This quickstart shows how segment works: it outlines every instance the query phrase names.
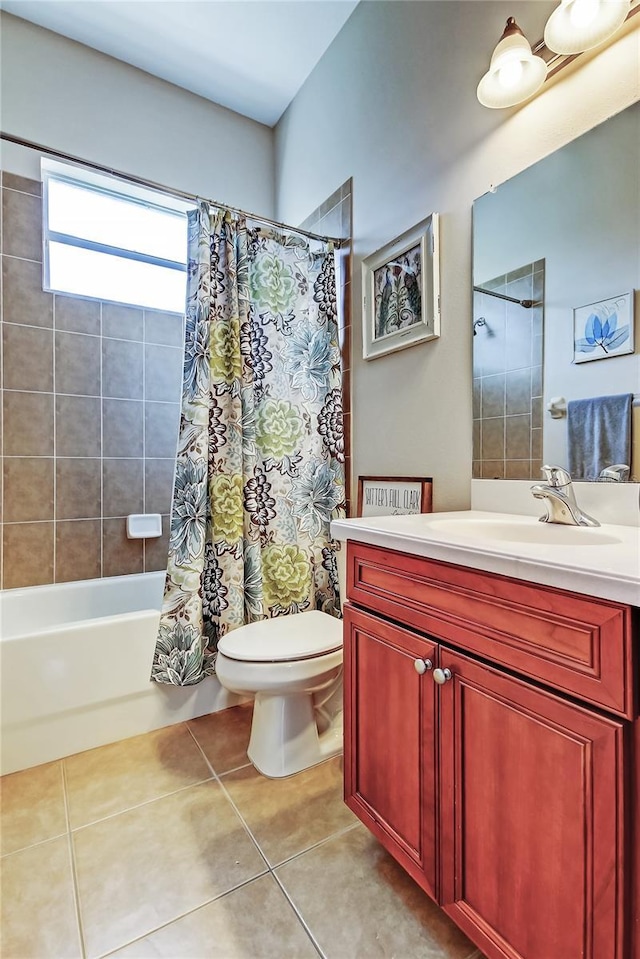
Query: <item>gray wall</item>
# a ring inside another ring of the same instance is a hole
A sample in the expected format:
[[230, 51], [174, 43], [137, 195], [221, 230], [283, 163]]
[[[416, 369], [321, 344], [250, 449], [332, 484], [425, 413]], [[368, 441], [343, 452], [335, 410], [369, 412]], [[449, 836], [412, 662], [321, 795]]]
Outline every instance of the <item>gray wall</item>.
[[[85, 46], [5, 13], [0, 14], [1, 70], [0, 75], [2, 130], [48, 147], [148, 179], [267, 216], [273, 215], [274, 191], [273, 131], [265, 126]], [[2, 168], [34, 178], [40, 176], [37, 157], [20, 154], [2, 142]]]
[[[478, 105], [475, 90], [509, 14], [515, 17], [531, 40], [538, 40], [555, 2], [478, 2], [361, 2], [276, 127], [277, 218], [297, 223], [340, 183], [353, 176], [353, 414], [354, 474], [433, 475], [435, 509], [462, 508], [469, 504], [472, 461], [471, 262], [471, 206], [475, 198], [640, 98], [636, 36], [627, 36], [579, 67], [571, 67], [541, 95], [516, 111], [490, 111]], [[360, 260], [434, 211], [441, 213], [442, 338], [368, 363], [362, 360]]]

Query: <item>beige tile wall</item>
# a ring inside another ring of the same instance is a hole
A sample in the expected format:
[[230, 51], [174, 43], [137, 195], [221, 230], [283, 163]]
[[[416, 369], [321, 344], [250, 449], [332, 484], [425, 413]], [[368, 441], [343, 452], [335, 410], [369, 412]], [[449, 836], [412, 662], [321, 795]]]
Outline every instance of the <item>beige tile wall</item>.
[[473, 384], [473, 478], [539, 479], [542, 462], [542, 396], [544, 285], [544, 261], [540, 260], [507, 274], [477, 285], [522, 300], [534, 300], [534, 306], [528, 308], [481, 293], [474, 293], [474, 322], [483, 317], [487, 325], [478, 327], [473, 340], [474, 379]]
[[[182, 318], [178, 315], [47, 293], [42, 290], [41, 183], [2, 172], [0, 363], [0, 580], [2, 589], [161, 569], [165, 567], [175, 451], [177, 439], [182, 361]], [[143, 511], [163, 514], [163, 535], [160, 540], [131, 541], [126, 538], [125, 516]]]

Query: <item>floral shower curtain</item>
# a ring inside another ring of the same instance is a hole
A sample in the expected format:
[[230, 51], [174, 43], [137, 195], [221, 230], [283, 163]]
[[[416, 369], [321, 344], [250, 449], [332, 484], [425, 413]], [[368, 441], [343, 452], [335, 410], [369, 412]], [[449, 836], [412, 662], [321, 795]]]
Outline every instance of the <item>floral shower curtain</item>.
[[189, 686], [213, 672], [218, 639], [232, 628], [265, 618], [317, 608], [340, 616], [335, 555], [329, 539], [329, 520], [343, 514], [345, 495], [340, 368], [333, 250], [298, 236], [250, 225], [227, 211], [212, 210], [203, 201], [189, 217], [188, 284], [182, 410], [172, 511], [168, 566], [161, 619], [151, 678], [159, 682]]

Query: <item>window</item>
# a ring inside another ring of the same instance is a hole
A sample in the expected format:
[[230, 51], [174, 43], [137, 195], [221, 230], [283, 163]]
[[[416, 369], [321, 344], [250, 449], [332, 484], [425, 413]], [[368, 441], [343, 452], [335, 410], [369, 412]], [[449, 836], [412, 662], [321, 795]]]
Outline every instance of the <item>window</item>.
[[187, 203], [126, 182], [77, 167], [43, 159], [42, 166], [44, 189], [44, 284], [45, 290], [183, 314], [185, 307], [187, 242]]

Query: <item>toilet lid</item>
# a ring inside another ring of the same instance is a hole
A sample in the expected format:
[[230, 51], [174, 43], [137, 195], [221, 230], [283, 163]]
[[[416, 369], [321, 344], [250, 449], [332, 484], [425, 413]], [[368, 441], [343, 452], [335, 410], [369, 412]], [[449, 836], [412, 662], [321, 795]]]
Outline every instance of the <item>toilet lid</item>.
[[231, 659], [255, 662], [280, 662], [313, 658], [342, 648], [342, 621], [321, 611], [313, 610], [305, 613], [276, 617], [239, 627], [224, 636], [218, 644], [219, 652]]

